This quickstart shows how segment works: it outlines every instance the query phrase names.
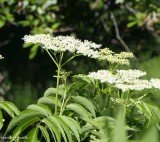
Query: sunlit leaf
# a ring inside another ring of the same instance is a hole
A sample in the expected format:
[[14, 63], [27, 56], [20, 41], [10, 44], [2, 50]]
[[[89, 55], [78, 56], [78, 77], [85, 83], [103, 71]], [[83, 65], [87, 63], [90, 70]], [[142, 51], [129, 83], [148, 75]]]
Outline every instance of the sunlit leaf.
[[20, 112], [18, 108], [12, 103], [8, 101], [4, 101], [4, 103], [10, 107], [10, 110], [11, 108], [13, 112], [14, 110], [14, 112], [17, 116]]
[[39, 127], [46, 141], [46, 142], [50, 142], [50, 139], [49, 134], [47, 130], [48, 129], [44, 127], [39, 125], [38, 127]]
[[61, 142], [61, 135], [59, 130], [55, 123], [56, 122], [54, 122], [47, 118], [43, 119], [42, 122], [44, 122], [50, 130], [54, 139], [55, 139], [55, 142], [57, 139], [57, 142]]
[[[40, 104], [47, 104], [56, 105], [56, 97], [49, 96], [46, 96], [41, 98], [38, 100], [39, 105]], [[61, 107], [61, 105], [62, 105], [60, 100], [58, 98], [58, 101], [57, 106]]]
[[[75, 120], [70, 120], [73, 118], [68, 119], [70, 118], [66, 116], [59, 116], [67, 125], [69, 127], [73, 134], [76, 138], [78, 142], [80, 142], [80, 134], [79, 136], [80, 130], [79, 129], [80, 127], [77, 122], [73, 121]], [[62, 125], [63, 127], [63, 122]], [[77, 124], [75, 124], [76, 122]], [[77, 126], [77, 127], [76, 128], [76, 126]]]
[[40, 119], [36, 117], [34, 117], [26, 119], [19, 124], [14, 130], [12, 135], [11, 140], [12, 141], [18, 137], [20, 133], [22, 133], [24, 129], [25, 129], [31, 125], [32, 124], [38, 121], [40, 121]]
[[0, 113], [0, 131], [3, 126], [3, 116], [1, 110]]
[[94, 118], [95, 116], [96, 118], [95, 109], [95, 108], [91, 101], [90, 102], [87, 98], [79, 96], [74, 96], [76, 97], [72, 97], [72, 99], [73, 101], [82, 105], [88, 110], [90, 111]]
[[78, 114], [82, 117], [87, 118], [91, 118], [91, 114], [82, 106], [78, 104], [74, 103], [70, 104], [69, 104], [65, 107], [68, 109], [73, 111]]
[[[48, 96], [52, 95], [55, 96], [56, 94], [56, 88], [49, 88], [45, 91], [44, 96]], [[65, 91], [64, 90], [63, 86], [59, 86], [58, 94], [61, 96], [63, 96]]]
[[31, 130], [29, 132], [26, 137], [26, 138], [25, 142], [38, 142], [37, 133], [37, 128], [38, 127], [34, 128]]
[[15, 115], [14, 114], [13, 110], [6, 104], [4, 104], [6, 103], [1, 101], [0, 104], [0, 109], [4, 109], [13, 119]]
[[69, 142], [70, 141], [72, 141], [72, 137], [70, 131], [68, 127], [65, 123], [66, 122], [62, 122], [61, 118], [60, 120], [58, 116], [50, 116], [49, 119], [54, 122], [55, 122], [55, 123], [59, 129], [65, 142], [67, 142], [67, 139], [65, 133], [67, 134]]
[[41, 113], [34, 110], [27, 110], [23, 111], [17, 116], [11, 120], [7, 128], [6, 133], [7, 133], [22, 121], [26, 119], [31, 118], [35, 116], [39, 117], [43, 117], [43, 115]]
[[34, 105], [29, 105], [27, 108], [27, 109], [32, 110], [38, 111], [39, 112], [45, 116], [48, 117], [46, 116], [52, 115], [52, 113], [49, 107], [45, 105], [41, 104], [32, 104]]

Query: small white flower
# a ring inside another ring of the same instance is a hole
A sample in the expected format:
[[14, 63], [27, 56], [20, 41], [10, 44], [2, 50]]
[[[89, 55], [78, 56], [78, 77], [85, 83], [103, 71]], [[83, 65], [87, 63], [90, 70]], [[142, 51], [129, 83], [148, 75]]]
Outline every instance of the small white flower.
[[115, 83], [116, 78], [115, 77], [110, 71], [106, 70], [100, 70], [96, 72], [90, 72], [88, 76], [88, 77], [92, 78], [96, 80], [100, 80], [103, 84], [103, 82], [107, 82], [107, 83], [111, 84]]
[[156, 79], [152, 78], [150, 81], [153, 87], [157, 89], [160, 89], [160, 79]]
[[145, 73], [147, 72], [145, 72], [138, 70], [133, 69], [135, 70], [128, 69], [130, 70], [116, 70], [117, 74], [116, 73], [117, 79], [117, 83], [130, 82], [131, 82], [135, 79], [139, 78], [147, 74]]
[[143, 80], [139, 78], [147, 74], [145, 73], [147, 72], [143, 72], [139, 70], [133, 70], [129, 69], [131, 70], [117, 70], [115, 74], [114, 74], [107, 70], [100, 70], [96, 72], [93, 72], [89, 73], [88, 77], [98, 80], [99, 80], [103, 83], [113, 84], [112, 85], [112, 86], [122, 90], [124, 92], [131, 90], [141, 91], [145, 89], [149, 89], [152, 88], [152, 85], [150, 81], [146, 80]]
[[115, 87], [122, 90], [124, 92], [131, 90], [140, 91], [145, 90], [143, 89], [148, 89], [152, 88], [152, 87], [151, 83], [147, 80], [135, 79], [137, 80], [133, 80], [132, 83], [128, 84], [130, 83], [127, 83], [115, 84]]
[[73, 37], [65, 36], [61, 36], [53, 37], [49, 35], [43, 34], [38, 34], [36, 35], [28, 35], [24, 36], [23, 40], [27, 43], [39, 43], [45, 46], [44, 47], [44, 48], [54, 50], [56, 52], [63, 52], [68, 51], [74, 53], [74, 52], [78, 54], [83, 54], [81, 55], [87, 56], [92, 58], [96, 58], [98, 53], [97, 49], [98, 49], [102, 46], [99, 44], [97, 44], [90, 41], [86, 40], [82, 42], [82, 41]]
[[1, 54], [0, 57], [0, 59], [3, 59], [4, 58]]

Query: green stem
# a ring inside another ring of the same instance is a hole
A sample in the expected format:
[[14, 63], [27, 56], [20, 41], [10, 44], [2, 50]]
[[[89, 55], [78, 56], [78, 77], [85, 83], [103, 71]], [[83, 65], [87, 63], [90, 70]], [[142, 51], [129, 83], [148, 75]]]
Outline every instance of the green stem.
[[57, 72], [57, 77], [56, 90], [56, 100], [55, 111], [55, 115], [57, 115], [57, 111], [58, 99], [59, 85], [60, 81], [60, 77], [61, 65], [63, 57], [63, 52], [60, 53], [59, 63], [57, 65], [57, 69], [58, 67]]
[[111, 87], [109, 85], [108, 91], [107, 104], [107, 108], [109, 108], [110, 99], [111, 93]]
[[48, 53], [52, 60], [56, 65], [58, 68], [58, 64], [57, 63], [50, 53], [48, 49], [46, 49], [47, 53]]
[[66, 64], [77, 56], [78, 56], [80, 55], [75, 55], [73, 56], [66, 61], [62, 64], [62, 67]]
[[61, 66], [58, 66], [57, 74], [57, 78], [56, 89], [56, 98], [55, 111], [55, 115], [57, 115], [57, 110], [58, 100], [58, 96], [59, 86], [60, 78], [60, 74]]
[[124, 109], [123, 116], [123, 120], [125, 120], [125, 116], [127, 111], [127, 105], [131, 94], [129, 93], [127, 96], [126, 101], [125, 99]]
[[65, 90], [63, 98], [62, 103], [60, 114], [61, 115], [62, 115], [64, 110], [66, 97], [67, 93], [66, 84], [66, 79], [65, 81]]

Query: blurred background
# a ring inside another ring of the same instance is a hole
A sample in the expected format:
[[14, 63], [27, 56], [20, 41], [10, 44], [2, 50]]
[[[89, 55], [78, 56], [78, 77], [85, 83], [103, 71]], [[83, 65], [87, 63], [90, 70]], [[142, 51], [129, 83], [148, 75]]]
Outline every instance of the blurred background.
[[[145, 71], [149, 74], [145, 78], [160, 77], [160, 0], [77, 0], [4, 0], [0, 0], [0, 53], [5, 58], [0, 61], [0, 100], [8, 100], [13, 102], [22, 110], [29, 104], [36, 102], [37, 98], [43, 95], [44, 92], [47, 88], [55, 85], [55, 78], [53, 78], [56, 69], [48, 55], [37, 45], [25, 45], [22, 39], [26, 34], [37, 34], [41, 33], [52, 34], [53, 36], [62, 35], [71, 35], [83, 40], [87, 39], [107, 47], [116, 52], [126, 51], [130, 51], [135, 54], [136, 58], [131, 67], [132, 68], [137, 68]], [[72, 70], [72, 74], [82, 73], [86, 74], [90, 71], [96, 70], [105, 66], [101, 63], [86, 59], [85, 57], [81, 57], [74, 60], [65, 68], [67, 71]], [[157, 104], [159, 104], [158, 99], [159, 92], [155, 92], [156, 96], [155, 99]]]

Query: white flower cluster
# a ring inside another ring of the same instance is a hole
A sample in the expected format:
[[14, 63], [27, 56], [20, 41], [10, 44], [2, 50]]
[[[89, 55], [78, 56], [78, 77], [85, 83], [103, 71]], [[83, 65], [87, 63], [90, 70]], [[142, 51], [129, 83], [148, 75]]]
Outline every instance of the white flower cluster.
[[156, 79], [152, 78], [150, 81], [152, 84], [154, 88], [160, 89], [160, 79]]
[[101, 60], [106, 60], [112, 63], [122, 64], [129, 65], [129, 58], [133, 58], [133, 54], [129, 52], [122, 52], [119, 54], [117, 54], [109, 49], [108, 48], [100, 49], [98, 49], [102, 47], [101, 46], [100, 44], [97, 44], [87, 40], [82, 41], [73, 37], [67, 36], [61, 36], [53, 37], [47, 34], [37, 34], [35, 35], [25, 35], [23, 39], [26, 43], [34, 43], [34, 44], [38, 43], [42, 44], [44, 48], [53, 50], [56, 52], [63, 52], [68, 51], [72, 53], [82, 54], [82, 55]]
[[116, 70], [117, 74], [116, 73], [117, 83], [129, 82], [133, 82], [132, 81], [141, 77], [147, 74], [145, 73], [147, 72], [143, 72], [139, 70], [134, 70], [136, 69], [132, 70], [131, 69], [127, 70]]
[[155, 88], [160, 89], [160, 79], [158, 79], [144, 80], [139, 78], [147, 74], [145, 73], [147, 72], [143, 72], [139, 70], [133, 70], [129, 69], [131, 70], [116, 70], [116, 73], [114, 74], [107, 70], [100, 70], [96, 72], [92, 72], [87, 75], [89, 78], [93, 78], [94, 79], [99, 80], [103, 83], [113, 84], [112, 85], [112, 86], [122, 90], [124, 92], [131, 90], [141, 91], [145, 89]]
[[93, 72], [89, 73], [88, 77], [91, 78], [96, 79], [94, 80], [99, 80], [103, 83], [106, 82], [110, 84], [111, 84], [115, 83], [116, 79], [116, 78], [110, 71], [106, 70], [100, 70], [96, 72]]
[[104, 48], [103, 50], [102, 48], [98, 54], [97, 58], [100, 60], [106, 60], [113, 64], [113, 63], [122, 64], [120, 65], [126, 64], [124, 65], [129, 65], [129, 58], [133, 58], [133, 56], [134, 58], [133, 53], [129, 52], [122, 52], [118, 54], [117, 54], [109, 49], [110, 48]]
[[23, 40], [27, 43], [39, 43], [45, 46], [44, 47], [44, 48], [53, 50], [57, 52], [61, 51], [62, 52], [68, 51], [73, 53], [75, 52], [79, 54], [93, 58], [96, 58], [98, 53], [97, 48], [98, 50], [101, 46], [100, 44], [96, 44], [90, 41], [86, 40], [82, 42], [81, 40], [73, 38], [74, 37], [65, 36], [61, 36], [53, 37], [49, 35], [43, 34], [39, 34], [35, 35], [28, 35], [24, 36]]
[[143, 89], [148, 89], [152, 88], [152, 87], [151, 83], [147, 80], [138, 79], [136, 80], [132, 80], [132, 83], [128, 82], [121, 83], [119, 84], [120, 83], [115, 84], [115, 87], [122, 90], [124, 92], [131, 90], [140, 91], [145, 90]]
[[3, 59], [4, 58], [1, 54], [0, 57], [0, 59]]

